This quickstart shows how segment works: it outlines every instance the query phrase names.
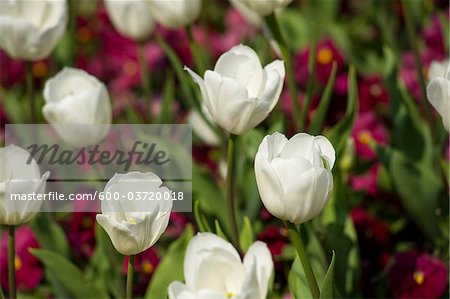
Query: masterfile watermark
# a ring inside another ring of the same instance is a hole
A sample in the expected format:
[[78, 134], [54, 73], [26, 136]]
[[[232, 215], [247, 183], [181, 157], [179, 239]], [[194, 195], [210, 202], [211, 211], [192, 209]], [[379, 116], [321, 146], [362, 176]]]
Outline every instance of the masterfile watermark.
[[[15, 185], [24, 183], [18, 180], [5, 183], [5, 194], [10, 203], [9, 207], [17, 212], [30, 201], [41, 201], [40, 211], [54, 212], [89, 211], [98, 211], [101, 203], [105, 201], [122, 200], [128, 202], [130, 211], [151, 211], [154, 201], [173, 200], [173, 211], [188, 212], [192, 211], [192, 134], [190, 125], [137, 125], [123, 124], [110, 126], [109, 134], [96, 143], [78, 147], [73, 144], [67, 144], [54, 129], [51, 125], [42, 125], [6, 124], [5, 139], [6, 146], [13, 144], [26, 150], [29, 154], [26, 163], [37, 163], [41, 173], [49, 172], [50, 175], [46, 181], [44, 190], [40, 192], [17, 192]], [[105, 187], [116, 174], [131, 173], [155, 173], [161, 180], [161, 187], [154, 192], [147, 190], [145, 185], [131, 181], [127, 192], [105, 191]], [[66, 131], [70, 132], [98, 130], [97, 125], [66, 125], [69, 127]], [[6, 173], [12, 169], [1, 169]], [[3, 164], [2, 168], [11, 167]], [[80, 206], [81, 202], [89, 203]], [[169, 192], [157, 191], [165, 189]]]

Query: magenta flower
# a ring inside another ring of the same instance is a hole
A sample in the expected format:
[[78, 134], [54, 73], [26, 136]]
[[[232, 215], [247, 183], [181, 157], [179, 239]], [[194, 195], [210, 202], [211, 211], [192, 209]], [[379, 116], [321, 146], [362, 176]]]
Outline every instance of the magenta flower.
[[358, 84], [359, 108], [361, 112], [373, 111], [374, 109], [385, 110], [388, 108], [387, 106], [389, 102], [389, 94], [387, 90], [383, 85], [379, 76], [369, 76], [358, 79]]
[[375, 197], [375, 196], [379, 195], [378, 184], [377, 186], [377, 181], [380, 165], [380, 164], [376, 163], [370, 167], [370, 169], [363, 174], [359, 175], [352, 175], [350, 178], [350, 184], [353, 190], [358, 191], [364, 191], [367, 195]]
[[388, 140], [388, 132], [382, 121], [371, 111], [367, 111], [359, 114], [357, 118], [353, 129], [352, 136], [355, 141], [355, 145], [356, 153], [361, 157], [367, 159], [373, 159], [376, 157], [376, 153], [369, 147], [368, 143], [369, 139], [373, 139], [377, 144], [383, 145], [387, 144]]
[[394, 297], [398, 299], [419, 298], [425, 298], [432, 299], [441, 297], [446, 289], [448, 281], [448, 270], [445, 264], [437, 258], [424, 253], [420, 254], [416, 252], [404, 252], [396, 254], [395, 262], [389, 272], [389, 286]]
[[[31, 229], [26, 226], [16, 228], [15, 245], [15, 261], [14, 261], [16, 273], [16, 285], [18, 290], [23, 291], [28, 291], [36, 287], [42, 279], [43, 275], [43, 270], [38, 260], [29, 251], [30, 248], [39, 248], [39, 245]], [[1, 274], [0, 279], [2, 288], [6, 290], [8, 289], [8, 235], [5, 231], [2, 236], [0, 248], [0, 262]]]

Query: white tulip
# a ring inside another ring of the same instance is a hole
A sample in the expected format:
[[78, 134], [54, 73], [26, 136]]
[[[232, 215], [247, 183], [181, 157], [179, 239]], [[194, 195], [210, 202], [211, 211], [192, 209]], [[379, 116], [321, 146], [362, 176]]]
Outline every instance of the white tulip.
[[[215, 132], [196, 110], [191, 110], [188, 116], [188, 123], [190, 123], [195, 134], [204, 142], [208, 145], [217, 146], [221, 144], [220, 136]], [[202, 104], [202, 112], [207, 119], [212, 123], [213, 122], [211, 116], [206, 107]]]
[[168, 291], [169, 299], [195, 299], [202, 298], [227, 299], [231, 298], [236, 299], [265, 299], [267, 295], [269, 281], [273, 268], [273, 262], [270, 252], [265, 243], [258, 241], [252, 244], [249, 248], [242, 262], [237, 250], [230, 243], [219, 237], [211, 233], [198, 233], [190, 242], [186, 251], [184, 262], [184, 274], [185, 284], [177, 281], [173, 282], [169, 285]]
[[232, 2], [239, 2], [244, 6], [250, 10], [260, 15], [261, 16], [265, 16], [275, 12], [276, 11], [286, 6], [291, 2], [294, 0], [232, 0]]
[[297, 134], [288, 140], [284, 135], [277, 132], [265, 137], [260, 145], [255, 158], [255, 171], [257, 184], [262, 201], [267, 210], [276, 217], [297, 224], [305, 222], [315, 217], [321, 212], [329, 197], [333, 184], [333, 180], [331, 170], [335, 161], [335, 151], [331, 143], [323, 136], [314, 137], [304, 133]]
[[45, 104], [43, 108], [43, 114], [46, 119], [55, 129], [63, 140], [67, 143], [72, 146], [80, 147], [98, 142], [108, 134], [112, 118], [112, 112], [110, 100], [106, 87], [98, 79], [82, 70], [71, 68], [65, 68], [45, 83], [44, 92]]
[[146, 0], [105, 0], [105, 4], [107, 12], [111, 20], [117, 31], [124, 35], [137, 41], [144, 41], [149, 38], [155, 26], [154, 18], [151, 14]]
[[260, 27], [263, 21], [263, 20], [259, 14], [253, 10], [249, 8], [246, 4], [244, 4], [242, 0], [230, 0], [230, 2], [234, 8], [236, 8], [238, 12], [242, 15], [247, 22], [253, 26], [258, 27]]
[[217, 62], [213, 71], [207, 70], [203, 79], [187, 67], [186, 69], [200, 87], [204, 103], [210, 113], [213, 120], [221, 127], [225, 130], [230, 133], [239, 135], [247, 132], [262, 122], [274, 108], [278, 101], [283, 85], [285, 73], [284, 62], [277, 59], [263, 68], [256, 53], [250, 48], [246, 46], [240, 45], [234, 47], [227, 52], [221, 55]]
[[168, 1], [164, 0], [149, 0], [147, 2], [149, 6], [151, 12], [155, 19], [165, 27], [173, 29], [186, 26], [192, 24], [198, 17], [200, 13], [201, 7], [201, 0], [172, 0]]
[[445, 73], [449, 65], [449, 60], [447, 59], [443, 61], [432, 61], [428, 70], [428, 80], [431, 81], [432, 79], [445, 76]]
[[[97, 221], [105, 230], [109, 236], [115, 249], [120, 253], [124, 255], [134, 255], [146, 250], [155, 244], [167, 227], [172, 207], [172, 199], [164, 199], [167, 195], [171, 196], [171, 191], [166, 187], [162, 186], [162, 182], [160, 178], [153, 173], [129, 172], [125, 174], [116, 174], [107, 184], [103, 193], [105, 196], [101, 203], [102, 214], [96, 216]], [[153, 198], [157, 198], [157, 194], [161, 195], [162, 200], [149, 200], [153, 193]], [[112, 200], [107, 200], [109, 195]]]
[[441, 116], [444, 128], [449, 132], [450, 124], [450, 66], [448, 66], [445, 73], [432, 79], [427, 86], [427, 95], [428, 99], [431, 104]]
[[[27, 163], [30, 155], [27, 151], [17, 146], [11, 145], [0, 149], [0, 224], [5, 225], [19, 225], [30, 221], [38, 212], [42, 204], [42, 200], [33, 200], [27, 197], [44, 193], [47, 179], [51, 173], [47, 172], [41, 176], [39, 168], [35, 160], [31, 159], [29, 164]], [[13, 200], [14, 195], [23, 198], [25, 195], [29, 200]]]
[[67, 4], [65, 0], [2, 0], [0, 3], [0, 48], [4, 49], [11, 58], [27, 60], [40, 60], [48, 57], [53, 50], [64, 33], [68, 19]]

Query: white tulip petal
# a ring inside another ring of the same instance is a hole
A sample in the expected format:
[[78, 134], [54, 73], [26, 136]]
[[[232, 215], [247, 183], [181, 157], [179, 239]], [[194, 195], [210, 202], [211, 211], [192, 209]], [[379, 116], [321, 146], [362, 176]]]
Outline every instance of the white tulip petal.
[[240, 277], [236, 276], [235, 269], [243, 268], [240, 257], [236, 250], [232, 245], [216, 235], [209, 233], [202, 233], [195, 236], [190, 242], [186, 251], [184, 263], [184, 275], [187, 288], [195, 291], [206, 288], [222, 291], [226, 294], [228, 279], [233, 278], [229, 275], [233, 275], [235, 279]]
[[246, 279], [245, 279], [242, 287], [242, 291], [240, 295], [240, 299], [264, 299], [267, 295], [270, 277], [273, 270], [273, 262], [271, 254], [266, 244], [257, 240], [249, 248], [245, 256], [243, 261], [246, 274]]
[[335, 151], [333, 146], [329, 140], [326, 137], [322, 136], [318, 136], [314, 137], [314, 142], [320, 152], [321, 156], [325, 157], [327, 161], [329, 169], [330, 171], [333, 167], [335, 162]]
[[275, 157], [279, 156], [288, 141], [288, 139], [282, 134], [278, 132], [274, 132], [273, 134], [265, 136], [258, 149], [258, 154], [262, 154], [262, 155], [266, 156], [269, 162], [273, 160]]
[[449, 131], [450, 125], [450, 81], [444, 78], [435, 78], [428, 84], [427, 89], [427, 95], [428, 99], [431, 104], [441, 116], [443, 124], [446, 130]]
[[191, 24], [194, 20], [198, 18], [201, 8], [201, 0], [175, 0], [167, 1], [155, 0], [147, 1], [151, 12], [155, 19], [165, 27], [174, 29], [185, 26]]

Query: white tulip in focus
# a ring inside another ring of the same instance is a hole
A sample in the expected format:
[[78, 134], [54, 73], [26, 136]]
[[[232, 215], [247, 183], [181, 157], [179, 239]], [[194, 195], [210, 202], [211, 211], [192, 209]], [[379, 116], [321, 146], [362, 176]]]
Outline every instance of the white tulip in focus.
[[[204, 142], [208, 145], [217, 146], [221, 144], [221, 140], [217, 133], [214, 131], [196, 110], [192, 110], [188, 116], [188, 123], [190, 123], [195, 134]], [[213, 123], [211, 116], [206, 107], [202, 104], [202, 112], [207, 119], [212, 123]]]
[[269, 212], [276, 217], [297, 224], [305, 222], [315, 217], [321, 212], [329, 197], [333, 184], [333, 180], [331, 170], [335, 161], [335, 151], [331, 143], [324, 136], [313, 136], [303, 133], [297, 134], [288, 140], [284, 135], [277, 132], [265, 137], [260, 145], [255, 158], [255, 172], [258, 189], [264, 205]]
[[[50, 173], [47, 172], [41, 176], [39, 168], [36, 162], [30, 155], [27, 151], [17, 146], [11, 145], [0, 149], [0, 225], [19, 225], [30, 221], [36, 214], [39, 210], [42, 204], [42, 200], [12, 200], [14, 196], [20, 196], [20, 198], [31, 196], [32, 193], [37, 194], [43, 194], [45, 191], [46, 181]], [[30, 159], [30, 163], [26, 163]]]
[[68, 19], [68, 12], [66, 0], [2, 0], [0, 3], [0, 48], [5, 50], [9, 56], [16, 59], [29, 60], [40, 60], [48, 57], [53, 50], [64, 33]]
[[[146, 250], [155, 244], [167, 227], [172, 207], [171, 192], [167, 187], [162, 186], [162, 182], [160, 178], [153, 173], [130, 172], [125, 174], [116, 174], [107, 184], [103, 193], [105, 198], [101, 203], [102, 214], [96, 216], [97, 221], [105, 230], [109, 236], [116, 250], [123, 255], [134, 255]], [[152, 193], [154, 199], [161, 195], [162, 200], [149, 200]], [[111, 196], [111, 200], [107, 200], [107, 196]], [[143, 198], [146, 193], [146, 199]], [[140, 200], [137, 196], [141, 196]]]
[[239, 2], [250, 10], [260, 15], [261, 16], [266, 16], [270, 14], [275, 12], [277, 10], [282, 8], [286, 6], [291, 2], [294, 0], [232, 0], [232, 2]]
[[226, 299], [230, 298], [237, 299], [265, 299], [267, 295], [269, 281], [273, 268], [273, 262], [270, 252], [265, 243], [258, 241], [252, 244], [249, 248], [242, 262], [237, 250], [230, 243], [219, 237], [211, 233], [198, 233], [190, 242], [186, 251], [184, 262], [184, 274], [185, 284], [177, 281], [173, 282], [169, 285], [168, 291], [169, 299], [190, 299], [203, 298]]
[[204, 79], [188, 68], [186, 68], [196, 82], [200, 87], [204, 103], [210, 113], [213, 120], [221, 127], [225, 130], [230, 133], [239, 135], [247, 132], [262, 122], [273, 109], [278, 102], [283, 85], [285, 73], [284, 62], [277, 59], [263, 68], [255, 51], [246, 46], [240, 45], [234, 47], [227, 52], [221, 55], [217, 62], [213, 71], [207, 70], [204, 75]]
[[149, 6], [151, 12], [155, 19], [165, 27], [173, 29], [186, 26], [192, 24], [198, 17], [200, 13], [201, 7], [201, 0], [169, 0], [171, 1], [163, 0], [149, 0], [147, 2]]
[[46, 81], [44, 89], [44, 94], [45, 104], [43, 108], [43, 113], [45, 118], [55, 129], [63, 140], [71, 146], [80, 147], [98, 142], [108, 134], [112, 118], [112, 113], [110, 99], [105, 85], [96, 78], [81, 70], [73, 68], [65, 68], [52, 78]]
[[155, 26], [154, 18], [151, 14], [146, 0], [105, 0], [105, 4], [108, 15], [117, 31], [124, 35], [137, 41], [144, 41], [149, 38]]
[[449, 132], [450, 124], [450, 66], [448, 66], [445, 73], [432, 79], [427, 86], [427, 98], [431, 104], [441, 116], [444, 128]]

